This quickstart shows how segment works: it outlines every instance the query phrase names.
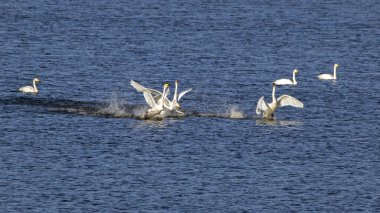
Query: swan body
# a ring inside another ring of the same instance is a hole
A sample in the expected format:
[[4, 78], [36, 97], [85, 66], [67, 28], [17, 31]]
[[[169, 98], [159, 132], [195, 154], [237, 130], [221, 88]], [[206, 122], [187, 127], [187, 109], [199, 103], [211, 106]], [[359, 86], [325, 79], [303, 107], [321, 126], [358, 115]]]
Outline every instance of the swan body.
[[24, 86], [20, 88], [19, 89], [20, 92], [27, 93], [38, 93], [38, 90], [36, 86], [36, 83], [38, 83], [41, 81], [37, 78], [34, 78], [33, 81], [33, 86]]
[[336, 80], [337, 78], [336, 72], [338, 67], [341, 65], [337, 64], [334, 64], [334, 70], [333, 75], [329, 74], [324, 74], [318, 75], [318, 78], [321, 80]]
[[298, 70], [296, 69], [295, 69], [293, 71], [293, 78], [292, 80], [288, 79], [280, 79], [275, 81], [274, 83], [277, 85], [297, 85], [297, 81], [296, 80], [295, 75], [298, 74]]
[[300, 101], [295, 98], [288, 95], [283, 95], [276, 99], [275, 94], [275, 88], [276, 84], [274, 83], [273, 82], [272, 93], [272, 102], [268, 104], [264, 101], [264, 96], [262, 96], [259, 100], [257, 104], [256, 110], [256, 114], [258, 115], [262, 114], [263, 118], [268, 119], [273, 119], [274, 112], [275, 112], [277, 108], [285, 106], [291, 106], [299, 108], [303, 108], [304, 104]]
[[169, 89], [168, 91], [169, 84], [167, 83], [164, 84], [162, 95], [163, 94], [162, 98], [160, 102], [156, 101], [155, 100], [151, 93], [144, 93], [145, 100], [146, 100], [148, 104], [151, 108], [145, 113], [144, 117], [147, 118], [160, 118], [165, 117], [164, 101], [167, 97], [168, 93]]
[[184, 91], [182, 91], [178, 96], [178, 80], [176, 80], [175, 83], [175, 90], [173, 98], [173, 100], [168, 103], [168, 106], [166, 106], [165, 105], [167, 112], [173, 116], [183, 116], [185, 115], [181, 110], [180, 112], [181, 107], [179, 103], [180, 100], [184, 95], [192, 90], [192, 88], [188, 89]]

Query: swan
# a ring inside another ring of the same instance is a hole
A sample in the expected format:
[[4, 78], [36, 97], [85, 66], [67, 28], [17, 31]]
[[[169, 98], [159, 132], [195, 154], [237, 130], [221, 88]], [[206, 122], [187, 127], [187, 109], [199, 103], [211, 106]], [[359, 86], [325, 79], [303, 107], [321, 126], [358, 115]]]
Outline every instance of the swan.
[[175, 92], [172, 101], [170, 101], [166, 96], [163, 100], [162, 96], [163, 97], [162, 93], [158, 91], [153, 89], [147, 88], [132, 80], [130, 82], [131, 86], [135, 88], [138, 92], [142, 92], [144, 95], [146, 101], [149, 105], [147, 98], [145, 97], [149, 97], [148, 93], [149, 94], [153, 97], [154, 101], [158, 103], [159, 105], [164, 99], [164, 105], [165, 109], [167, 112], [171, 112], [171, 114], [178, 115], [184, 115], [184, 113], [180, 111], [181, 107], [179, 103], [179, 102], [184, 95], [192, 90], [192, 88], [185, 90], [178, 94], [178, 86], [179, 82], [177, 79], [175, 82]]
[[[148, 104], [151, 108], [145, 113], [144, 118], [160, 118], [164, 117], [165, 110], [164, 109], [164, 101], [160, 101], [160, 102], [155, 101], [155, 100], [151, 93], [145, 92], [144, 93], [144, 97]], [[168, 91], [169, 84], [167, 83], [165, 83], [163, 89], [163, 93], [162, 91], [163, 96], [162, 99], [165, 100], [167, 97], [169, 90]]]
[[175, 90], [172, 101], [169, 101], [168, 106], [164, 106], [168, 109], [167, 110], [176, 115], [177, 115], [183, 116], [184, 114], [181, 110], [180, 112], [181, 107], [179, 103], [180, 100], [184, 95], [192, 90], [192, 88], [188, 89], [184, 91], [182, 91], [178, 96], [178, 86], [179, 82], [177, 79], [175, 82]]
[[33, 81], [33, 87], [31, 86], [24, 86], [20, 88], [19, 89], [20, 92], [27, 93], [38, 93], [38, 90], [36, 86], [36, 83], [38, 83], [41, 81], [37, 78], [34, 78]]
[[296, 69], [294, 69], [293, 72], [293, 80], [287, 79], [280, 79], [275, 81], [274, 83], [277, 85], [297, 85], [297, 82], [295, 78], [295, 75], [298, 74], [298, 70]]
[[341, 65], [337, 64], [334, 64], [334, 71], [333, 75], [329, 74], [324, 74], [318, 75], [318, 78], [321, 80], [336, 80], [337, 78], [336, 74], [337, 68]]
[[275, 93], [275, 89], [276, 85], [277, 84], [273, 83], [272, 92], [272, 103], [267, 104], [264, 100], [264, 96], [262, 96], [259, 100], [257, 104], [256, 110], [256, 114], [258, 115], [262, 114], [263, 118], [268, 119], [273, 119], [274, 112], [275, 112], [278, 107], [289, 106], [291, 106], [299, 108], [303, 108], [304, 104], [300, 101], [295, 98], [288, 95], [283, 95], [277, 99], [276, 100]]

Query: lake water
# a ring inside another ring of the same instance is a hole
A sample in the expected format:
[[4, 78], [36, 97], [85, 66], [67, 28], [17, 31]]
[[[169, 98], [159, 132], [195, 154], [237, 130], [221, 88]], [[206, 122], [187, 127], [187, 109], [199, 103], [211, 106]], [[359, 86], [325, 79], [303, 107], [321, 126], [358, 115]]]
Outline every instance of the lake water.
[[[359, 1], [187, 1], [44, 1], [30, 1], [0, 2], [0, 212], [148, 212], [273, 212], [296, 211], [336, 212], [380, 212], [380, 108], [380, 12], [380, 4], [376, 0]], [[147, 107], [142, 95], [128, 85], [131, 78], [143, 85], [161, 90], [164, 82], [180, 81], [179, 90], [194, 88], [181, 102], [188, 117], [159, 120], [136, 119]], [[280, 78], [290, 78], [295, 67], [299, 70], [297, 87], [277, 87], [277, 95], [288, 94], [305, 103], [304, 109], [285, 107], [277, 110], [274, 121], [261, 120], [255, 113], [256, 104], [260, 97], [271, 100], [271, 82]], [[22, 94], [17, 91], [20, 86], [29, 85], [36, 75], [41, 79], [39, 95]], [[340, 64], [337, 81], [319, 81], [316, 75], [333, 72], [334, 63]]]

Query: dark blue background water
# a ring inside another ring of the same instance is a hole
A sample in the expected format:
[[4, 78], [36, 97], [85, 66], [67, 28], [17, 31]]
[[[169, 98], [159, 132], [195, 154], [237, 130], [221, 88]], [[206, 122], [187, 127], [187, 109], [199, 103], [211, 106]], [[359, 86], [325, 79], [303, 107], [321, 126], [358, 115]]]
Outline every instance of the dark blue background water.
[[[379, 152], [380, 86], [379, 82], [380, 4], [376, 0], [360, 1], [283, 1], [279, 2], [253, 1], [37, 1], [0, 2], [0, 211], [5, 212], [29, 212], [82, 211], [86, 212], [143, 211], [213, 211], [218, 212], [257, 211], [315, 211], [380, 212]], [[145, 105], [142, 95], [128, 85], [131, 78], [147, 86], [160, 89], [164, 81], [180, 80], [180, 90], [191, 87], [195, 89], [185, 97], [182, 105], [190, 114], [185, 118], [153, 121], [130, 118], [140, 114]], [[254, 111], [258, 99], [263, 96], [270, 100], [272, 81], [281, 78], [290, 78], [293, 68], [299, 68], [298, 87], [278, 87], [277, 94], [290, 94], [305, 103], [305, 109], [282, 108], [277, 111], [275, 122], [266, 122], [256, 117]], [[29, 84], [36, 75], [42, 80], [39, 95], [19, 94], [17, 88]], [[337, 82], [318, 81], [316, 76], [321, 73], [332, 73], [333, 63], [340, 63]], [[245, 119], [232, 119], [236, 114], [243, 113]]]

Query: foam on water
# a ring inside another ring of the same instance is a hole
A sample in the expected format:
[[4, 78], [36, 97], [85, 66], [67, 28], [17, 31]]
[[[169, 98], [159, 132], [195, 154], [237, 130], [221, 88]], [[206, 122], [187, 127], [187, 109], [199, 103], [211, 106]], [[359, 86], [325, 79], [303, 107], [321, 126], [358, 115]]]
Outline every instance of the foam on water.
[[232, 105], [228, 107], [227, 117], [230, 118], [237, 119], [241, 119], [246, 117], [242, 111], [240, 111], [237, 105]]
[[100, 109], [99, 112], [99, 113], [114, 117], [130, 117], [131, 114], [129, 113], [128, 112], [125, 106], [126, 106], [127, 102], [124, 100], [119, 99], [116, 93], [113, 93], [110, 99], [105, 107]]

